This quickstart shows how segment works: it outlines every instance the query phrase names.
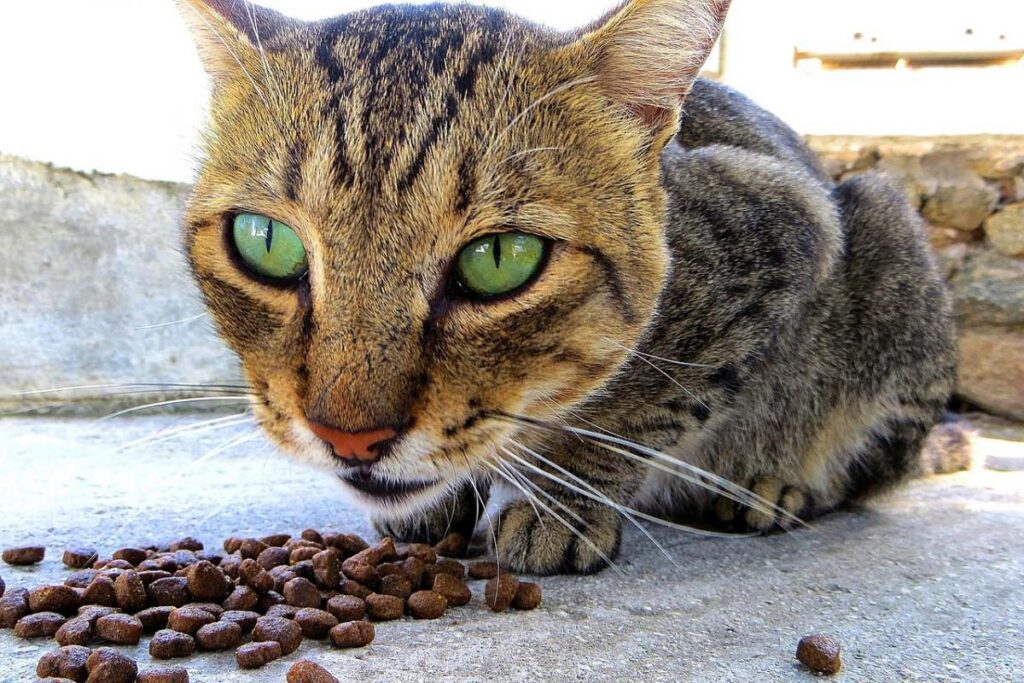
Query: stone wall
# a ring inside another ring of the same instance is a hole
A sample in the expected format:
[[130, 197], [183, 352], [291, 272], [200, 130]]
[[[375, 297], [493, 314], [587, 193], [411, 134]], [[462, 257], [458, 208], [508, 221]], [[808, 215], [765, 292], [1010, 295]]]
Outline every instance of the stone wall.
[[966, 401], [993, 413], [1024, 420], [1024, 138], [1005, 136], [972, 136], [949, 138], [885, 138], [811, 137], [809, 143], [821, 156], [829, 172], [838, 180], [871, 170], [883, 171], [901, 182], [911, 203], [921, 212], [930, 241], [955, 298], [961, 350], [960, 394]]

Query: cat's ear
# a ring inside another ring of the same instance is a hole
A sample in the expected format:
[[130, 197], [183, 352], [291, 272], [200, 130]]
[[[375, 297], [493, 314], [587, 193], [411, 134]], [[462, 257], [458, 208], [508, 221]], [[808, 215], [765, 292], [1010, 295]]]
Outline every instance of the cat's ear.
[[204, 67], [214, 80], [241, 71], [244, 57], [248, 56], [252, 51], [265, 49], [264, 44], [283, 30], [297, 23], [281, 14], [254, 4], [246, 0], [177, 0], [177, 4], [190, 29], [197, 44]]
[[669, 125], [674, 119], [720, 35], [731, 0], [630, 0], [588, 29], [576, 44], [590, 54], [598, 85], [644, 125], [655, 129]]

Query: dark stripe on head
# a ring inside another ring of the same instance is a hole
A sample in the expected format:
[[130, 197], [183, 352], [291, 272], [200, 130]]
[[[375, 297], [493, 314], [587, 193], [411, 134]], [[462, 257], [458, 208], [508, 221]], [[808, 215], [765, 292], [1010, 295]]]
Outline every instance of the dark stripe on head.
[[613, 262], [599, 248], [586, 246], [581, 248], [583, 252], [592, 257], [602, 272], [613, 297], [616, 301], [625, 320], [630, 323], [636, 322], [637, 316], [626, 296], [618, 271]]
[[462, 214], [466, 212], [469, 206], [475, 197], [477, 185], [476, 168], [476, 152], [470, 151], [464, 156], [459, 168], [458, 175], [458, 185], [454, 205], [454, 212], [457, 214]]
[[302, 165], [305, 159], [306, 153], [306, 147], [303, 141], [299, 140], [292, 143], [289, 149], [287, 164], [284, 180], [285, 191], [285, 195], [289, 200], [294, 201], [299, 200], [299, 194], [302, 184]]
[[426, 139], [413, 160], [405, 176], [399, 183], [399, 191], [404, 192], [409, 190], [422, 172], [428, 155], [441, 136], [442, 132], [446, 130], [458, 114], [459, 103], [454, 95], [448, 95], [444, 112], [434, 117]]

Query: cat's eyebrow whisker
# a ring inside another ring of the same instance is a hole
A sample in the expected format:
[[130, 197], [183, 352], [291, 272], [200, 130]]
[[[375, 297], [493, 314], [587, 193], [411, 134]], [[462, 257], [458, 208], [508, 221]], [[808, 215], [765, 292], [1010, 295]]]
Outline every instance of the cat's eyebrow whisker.
[[[805, 522], [788, 511], [747, 489], [729, 480], [651, 448], [617, 436], [599, 433], [575, 427], [559, 425], [524, 416], [503, 414], [506, 418], [516, 423], [523, 424], [558, 432], [578, 434], [585, 437], [595, 445], [647, 466], [657, 469], [696, 486], [706, 489], [740, 504], [767, 514], [773, 514], [784, 517], [801, 526], [808, 526]], [[649, 457], [645, 458], [628, 449], [632, 449]], [[668, 463], [674, 467], [666, 466], [663, 462]]]
[[159, 432], [153, 435], [134, 440], [117, 448], [118, 453], [142, 445], [159, 443], [186, 435], [191, 436], [213, 430], [217, 430], [243, 424], [253, 417], [252, 413], [246, 412], [186, 425]]
[[[625, 575], [624, 571], [585, 534], [571, 524], [549, 506], [538, 498], [534, 497], [537, 504], [578, 538], [585, 543], [603, 560], [611, 567], [620, 574]], [[498, 474], [499, 476], [515, 486], [512, 479], [505, 474], [499, 469], [489, 462], [485, 461], [484, 464]]]
[[[651, 543], [677, 568], [681, 568], [677, 561], [636, 518], [632, 509], [617, 502], [581, 478], [571, 473], [527, 446], [515, 443], [519, 449], [547, 464], [564, 475], [577, 482], [601, 498], [601, 503], [607, 505], [618, 512], [646, 536]], [[503, 449], [506, 454], [524, 464], [528, 464], [513, 453]]]
[[634, 348], [631, 348], [615, 340], [608, 337], [602, 337], [602, 340], [616, 345], [634, 355], [640, 356], [680, 366], [711, 369], [717, 366], [706, 364], [696, 363], [680, 361], [642, 352]]
[[163, 407], [182, 404], [214, 401], [237, 402], [251, 402], [251, 397], [247, 395], [237, 395], [235, 396], [212, 396], [178, 399], [155, 402], [118, 411], [100, 418], [97, 422], [105, 422], [126, 415], [152, 408]]
[[252, 3], [247, 0], [243, 0], [244, 7], [252, 27], [263, 67], [264, 72], [270, 87], [275, 93], [279, 103], [283, 104], [285, 101], [281, 91], [273, 77], [272, 72], [259, 32], [258, 24], [256, 20], [256, 15]]

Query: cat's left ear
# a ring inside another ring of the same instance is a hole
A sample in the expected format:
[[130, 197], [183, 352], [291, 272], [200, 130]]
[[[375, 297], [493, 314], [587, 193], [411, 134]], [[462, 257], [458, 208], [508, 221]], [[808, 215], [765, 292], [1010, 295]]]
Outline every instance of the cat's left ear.
[[190, 28], [197, 44], [204, 67], [214, 80], [239, 72], [243, 68], [244, 60], [261, 49], [279, 33], [297, 23], [281, 14], [245, 0], [177, 0], [177, 4]]
[[657, 136], [665, 128], [673, 126], [683, 103], [720, 34], [731, 0], [630, 0], [585, 32], [573, 47], [581, 49], [588, 55], [598, 86], [641, 125]]

